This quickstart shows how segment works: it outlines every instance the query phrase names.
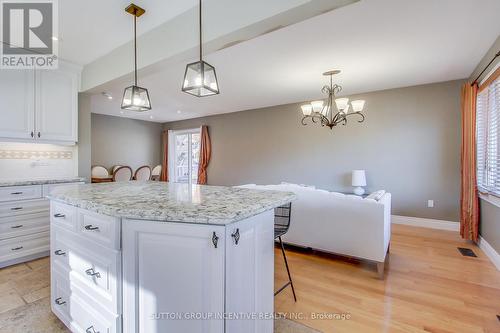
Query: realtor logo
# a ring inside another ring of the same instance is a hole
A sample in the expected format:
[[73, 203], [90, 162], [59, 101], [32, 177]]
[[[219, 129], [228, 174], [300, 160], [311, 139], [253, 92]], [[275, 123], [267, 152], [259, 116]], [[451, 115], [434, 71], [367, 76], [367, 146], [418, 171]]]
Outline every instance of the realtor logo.
[[50, 69], [57, 68], [57, 30], [57, 0], [0, 0], [1, 6], [2, 50], [0, 68], [5, 69], [24, 69], [39, 68]]

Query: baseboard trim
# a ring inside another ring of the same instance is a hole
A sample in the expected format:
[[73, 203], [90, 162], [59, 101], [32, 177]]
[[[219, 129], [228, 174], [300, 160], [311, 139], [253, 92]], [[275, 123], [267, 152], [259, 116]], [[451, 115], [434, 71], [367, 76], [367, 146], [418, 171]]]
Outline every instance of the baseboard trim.
[[483, 237], [479, 236], [478, 245], [479, 247], [486, 255], [499, 271], [500, 271], [500, 255]]
[[448, 221], [442, 220], [413, 217], [396, 215], [392, 215], [392, 224], [399, 224], [420, 227], [443, 230], [454, 231], [458, 232], [460, 230], [460, 226], [458, 222]]

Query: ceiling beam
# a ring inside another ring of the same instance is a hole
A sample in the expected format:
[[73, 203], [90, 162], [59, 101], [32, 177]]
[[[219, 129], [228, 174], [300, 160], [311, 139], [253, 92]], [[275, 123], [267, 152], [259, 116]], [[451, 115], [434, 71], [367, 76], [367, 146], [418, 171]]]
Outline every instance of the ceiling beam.
[[[360, 0], [219, 0], [207, 1], [204, 5], [203, 29], [204, 33], [204, 55], [208, 54], [287, 26], [335, 9], [354, 3]], [[169, 63], [176, 64], [183, 62], [187, 63], [197, 58], [198, 36], [198, 8], [194, 7], [178, 16], [143, 34], [138, 37], [138, 59], [139, 77], [154, 72], [159, 68]], [[131, 78], [133, 67], [133, 43], [132, 41], [115, 49], [106, 55], [84, 66], [82, 76], [81, 91], [97, 92], [100, 86], [111, 81], [125, 81]], [[140, 18], [137, 25], [140, 27]]]

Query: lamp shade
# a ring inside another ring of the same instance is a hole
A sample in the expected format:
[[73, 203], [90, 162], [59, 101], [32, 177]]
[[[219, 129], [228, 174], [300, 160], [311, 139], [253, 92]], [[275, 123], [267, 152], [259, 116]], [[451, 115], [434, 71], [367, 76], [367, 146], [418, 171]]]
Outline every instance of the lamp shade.
[[141, 111], [139, 112], [151, 110], [151, 105], [149, 97], [148, 90], [144, 88], [136, 86], [137, 85], [133, 85], [128, 87], [124, 91], [124, 95], [123, 95], [121, 108], [124, 109], [134, 111]]
[[358, 187], [356, 186], [366, 186], [366, 179], [365, 170], [353, 170], [352, 173], [352, 186]]
[[182, 90], [183, 91], [192, 95], [199, 97], [214, 95], [219, 93], [219, 88], [215, 68], [209, 64], [203, 61], [199, 61], [187, 65], [186, 68]]

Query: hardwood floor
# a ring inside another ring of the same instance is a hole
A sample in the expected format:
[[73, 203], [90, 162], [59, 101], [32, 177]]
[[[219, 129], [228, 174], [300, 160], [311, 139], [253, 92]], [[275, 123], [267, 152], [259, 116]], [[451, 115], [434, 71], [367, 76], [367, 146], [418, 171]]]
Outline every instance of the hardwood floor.
[[[331, 332], [367, 333], [372, 332], [420, 332], [451, 333], [500, 332], [500, 322], [496, 316], [500, 311], [500, 273], [476, 246], [461, 240], [457, 233], [398, 225], [393, 225], [390, 259], [386, 271], [385, 280], [378, 280], [375, 265], [352, 260], [348, 261], [330, 256], [299, 251], [286, 250], [298, 300], [295, 304], [289, 287], [275, 298], [275, 311], [287, 314], [289, 318], [326, 333]], [[49, 299], [49, 264], [48, 257], [27, 263], [0, 269], [0, 332], [66, 332], [63, 326], [50, 312]], [[276, 248], [275, 281], [277, 286], [282, 285], [287, 277], [281, 253]], [[457, 250], [458, 246], [472, 248], [478, 258], [463, 257]], [[340, 319], [311, 318], [311, 314], [327, 316], [333, 314], [345, 315]]]
[[[436, 230], [399, 225], [393, 225], [390, 259], [386, 268], [385, 280], [378, 280], [375, 265], [354, 261], [347, 261], [325, 255], [318, 255], [291, 249], [286, 252], [298, 300], [295, 304], [289, 287], [275, 298], [275, 311], [293, 315], [292, 319], [324, 332], [423, 332], [446, 333], [500, 332], [500, 322], [496, 316], [500, 311], [500, 273], [478, 247], [469, 242], [463, 241], [456, 232]], [[276, 248], [275, 273], [275, 285], [283, 285], [287, 277], [281, 253]], [[348, 314], [348, 319], [315, 319], [311, 318], [311, 314], [330, 314]], [[478, 258], [464, 257], [457, 251], [458, 246], [470, 248], [477, 254]]]

